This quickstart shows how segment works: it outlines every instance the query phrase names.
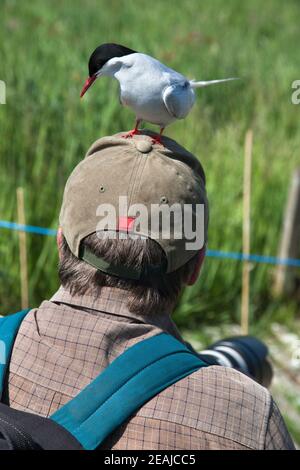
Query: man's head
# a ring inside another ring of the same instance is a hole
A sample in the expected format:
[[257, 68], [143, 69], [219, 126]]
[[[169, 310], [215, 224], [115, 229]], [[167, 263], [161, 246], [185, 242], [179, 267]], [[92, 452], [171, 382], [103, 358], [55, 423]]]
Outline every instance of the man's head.
[[200, 163], [195, 157], [169, 138], [164, 137], [164, 147], [152, 143], [151, 138], [154, 134], [148, 132], [130, 139], [123, 139], [120, 134], [100, 139], [93, 144], [83, 161], [74, 169], [66, 184], [60, 218], [60, 229], [58, 239], [60, 250], [60, 262], [59, 273], [62, 284], [73, 292], [98, 296], [103, 285], [128, 289], [128, 305], [131, 310], [141, 314], [162, 312], [173, 308], [183, 286], [194, 283], [197, 278], [204, 257], [208, 220], [208, 206], [205, 188], [205, 175]]

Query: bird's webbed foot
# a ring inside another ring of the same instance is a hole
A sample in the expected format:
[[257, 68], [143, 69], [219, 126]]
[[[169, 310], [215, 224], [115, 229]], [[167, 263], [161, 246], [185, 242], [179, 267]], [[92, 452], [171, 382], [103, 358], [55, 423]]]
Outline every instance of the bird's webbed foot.
[[152, 137], [151, 141], [152, 139], [152, 144], [158, 144], [163, 146], [162, 139], [160, 135], [156, 135], [158, 136]]
[[165, 128], [161, 128], [160, 130], [160, 134], [153, 137], [152, 138], [152, 144], [158, 144], [164, 146], [163, 142], [162, 141], [162, 136], [164, 129]]
[[140, 131], [136, 128], [130, 131], [125, 134], [122, 135], [122, 138], [129, 139], [127, 138], [131, 138], [135, 135], [139, 135], [140, 133]]

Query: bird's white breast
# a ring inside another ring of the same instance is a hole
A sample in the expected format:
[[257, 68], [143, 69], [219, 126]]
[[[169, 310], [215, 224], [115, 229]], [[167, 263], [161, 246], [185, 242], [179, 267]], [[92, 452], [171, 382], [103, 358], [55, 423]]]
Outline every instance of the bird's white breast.
[[[136, 117], [141, 119], [164, 127], [177, 119], [169, 113], [165, 105], [163, 98], [164, 90], [169, 86], [178, 83], [184, 84], [188, 81], [185, 77], [169, 68], [155, 59], [144, 54], [136, 53], [123, 57], [123, 65], [115, 74], [115, 78], [117, 78], [120, 84], [120, 97], [123, 104], [132, 108], [136, 112]], [[188, 92], [193, 93], [188, 84]]]

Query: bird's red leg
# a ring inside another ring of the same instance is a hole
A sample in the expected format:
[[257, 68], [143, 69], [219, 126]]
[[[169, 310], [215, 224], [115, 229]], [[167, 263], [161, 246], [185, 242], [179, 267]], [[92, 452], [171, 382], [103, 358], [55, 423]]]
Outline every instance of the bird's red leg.
[[163, 127], [161, 128], [160, 129], [160, 134], [157, 136], [152, 138], [152, 143], [154, 144], [158, 144], [163, 145], [161, 138], [164, 130], [165, 128]]
[[141, 121], [140, 119], [137, 119], [135, 123], [135, 128], [127, 133], [121, 136], [124, 138], [131, 138], [135, 135], [139, 134], [140, 132], [138, 128], [139, 125]]

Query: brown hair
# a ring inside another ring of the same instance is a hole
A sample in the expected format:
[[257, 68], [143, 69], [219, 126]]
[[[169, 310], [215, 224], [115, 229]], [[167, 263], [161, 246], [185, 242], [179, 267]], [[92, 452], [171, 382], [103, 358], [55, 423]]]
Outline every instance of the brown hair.
[[[159, 278], [150, 278], [146, 281], [129, 280], [106, 274], [93, 267], [84, 261], [79, 259], [72, 254], [63, 235], [60, 249], [59, 276], [61, 283], [72, 293], [76, 293], [80, 295], [88, 294], [96, 296], [100, 295], [102, 286], [118, 287], [129, 291], [128, 302], [128, 307], [131, 312], [141, 315], [152, 313], [159, 314], [163, 312], [168, 312], [173, 309], [184, 285], [194, 271], [197, 261], [197, 254], [183, 266], [171, 273], [161, 275]], [[154, 240], [143, 238], [132, 239], [106, 238], [100, 238], [94, 233], [86, 237], [82, 242], [96, 255], [116, 265], [122, 265], [133, 268], [143, 268], [148, 265], [161, 265], [165, 260], [165, 256], [161, 247]]]

